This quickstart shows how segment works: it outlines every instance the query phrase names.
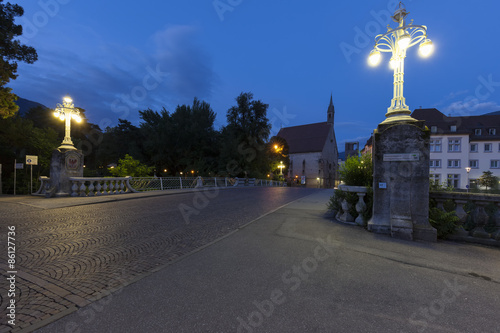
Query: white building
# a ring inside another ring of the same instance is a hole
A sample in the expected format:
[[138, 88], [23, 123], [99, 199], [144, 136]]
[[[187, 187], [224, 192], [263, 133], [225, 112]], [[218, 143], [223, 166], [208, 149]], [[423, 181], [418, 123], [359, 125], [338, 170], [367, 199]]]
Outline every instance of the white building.
[[[491, 171], [494, 176], [500, 177], [500, 112], [477, 116], [448, 117], [436, 109], [417, 109], [413, 112], [412, 117], [419, 120], [425, 120], [425, 124], [431, 130], [430, 145], [430, 176], [433, 181], [450, 185], [456, 188], [465, 189], [468, 184], [472, 187], [477, 186], [477, 179], [486, 171]], [[466, 172], [469, 167], [471, 172]]]

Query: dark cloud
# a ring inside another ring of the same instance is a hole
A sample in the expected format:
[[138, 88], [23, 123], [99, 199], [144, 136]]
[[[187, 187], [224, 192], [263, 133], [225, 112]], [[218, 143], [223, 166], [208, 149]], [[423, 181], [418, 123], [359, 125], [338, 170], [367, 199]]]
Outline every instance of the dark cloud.
[[19, 69], [20, 78], [10, 85], [19, 96], [42, 103], [49, 107], [54, 107], [66, 93], [72, 96], [76, 105], [86, 109], [91, 122], [115, 123], [118, 117], [138, 121], [137, 111], [148, 108], [159, 109], [164, 106], [171, 109], [178, 104], [190, 103], [194, 97], [207, 98], [211, 96], [215, 76], [213, 72], [210, 58], [197, 41], [197, 29], [190, 26], [172, 26], [156, 33], [151, 38], [155, 48], [150, 52], [128, 46], [108, 44], [102, 44], [92, 47], [84, 46], [80, 48], [59, 46], [60, 48], [47, 47], [38, 49], [39, 61], [32, 65], [22, 65]]

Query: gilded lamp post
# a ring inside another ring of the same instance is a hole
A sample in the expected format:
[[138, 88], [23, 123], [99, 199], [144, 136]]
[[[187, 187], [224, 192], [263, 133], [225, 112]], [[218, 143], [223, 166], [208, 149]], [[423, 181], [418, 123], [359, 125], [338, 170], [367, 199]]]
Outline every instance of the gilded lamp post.
[[73, 100], [69, 96], [63, 97], [63, 103], [62, 105], [58, 103], [53, 115], [61, 120], [65, 121], [65, 136], [59, 149], [67, 149], [76, 150], [71, 139], [70, 133], [71, 121], [72, 117], [76, 122], [81, 122], [80, 113], [78, 109], [74, 107]]
[[419, 54], [423, 57], [427, 57], [433, 52], [433, 45], [430, 39], [427, 38], [427, 27], [422, 25], [414, 25], [412, 19], [410, 24], [406, 24], [406, 16], [409, 15], [401, 1], [398, 8], [392, 17], [393, 20], [398, 23], [398, 27], [393, 29], [388, 24], [388, 32], [375, 36], [375, 45], [369, 56], [368, 61], [371, 66], [375, 66], [379, 64], [381, 60], [381, 52], [391, 52], [392, 54], [389, 65], [394, 70], [393, 98], [386, 114], [386, 119], [381, 123], [388, 123], [396, 121], [416, 121], [410, 116], [411, 112], [406, 104], [403, 94], [404, 72], [404, 60], [406, 56], [406, 50], [412, 46], [419, 44]]

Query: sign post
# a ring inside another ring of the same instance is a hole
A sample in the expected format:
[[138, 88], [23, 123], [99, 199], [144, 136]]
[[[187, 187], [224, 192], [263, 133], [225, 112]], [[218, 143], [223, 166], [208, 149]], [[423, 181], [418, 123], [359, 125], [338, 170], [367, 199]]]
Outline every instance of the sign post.
[[32, 173], [33, 169], [33, 165], [37, 165], [38, 160], [38, 156], [32, 155], [26, 155], [26, 165], [30, 165], [31, 166], [30, 175], [30, 193], [33, 193], [32, 182], [33, 184], [32, 179], [33, 175]]

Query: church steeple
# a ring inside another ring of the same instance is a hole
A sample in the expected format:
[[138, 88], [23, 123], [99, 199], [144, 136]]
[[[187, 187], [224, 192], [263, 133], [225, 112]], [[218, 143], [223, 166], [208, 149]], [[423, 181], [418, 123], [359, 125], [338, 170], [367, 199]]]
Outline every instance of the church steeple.
[[335, 112], [333, 102], [333, 97], [331, 93], [330, 103], [327, 112], [327, 123], [332, 124], [333, 126], [334, 120], [334, 114]]

